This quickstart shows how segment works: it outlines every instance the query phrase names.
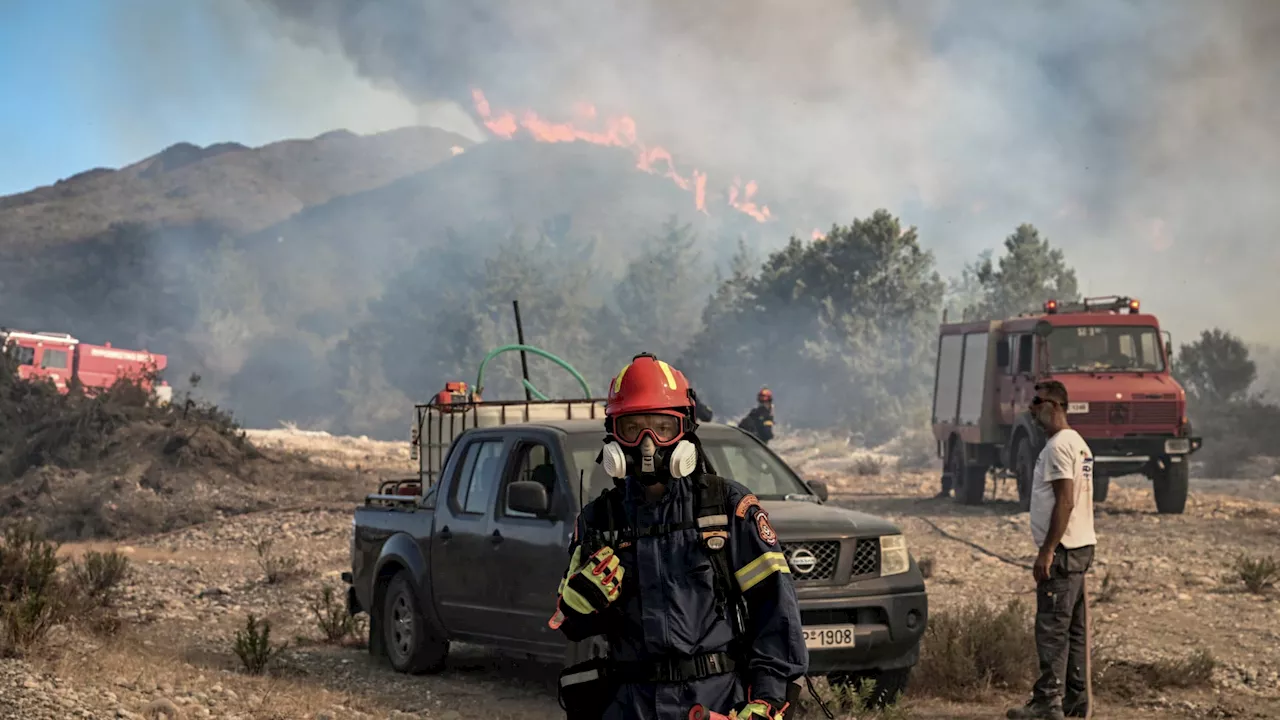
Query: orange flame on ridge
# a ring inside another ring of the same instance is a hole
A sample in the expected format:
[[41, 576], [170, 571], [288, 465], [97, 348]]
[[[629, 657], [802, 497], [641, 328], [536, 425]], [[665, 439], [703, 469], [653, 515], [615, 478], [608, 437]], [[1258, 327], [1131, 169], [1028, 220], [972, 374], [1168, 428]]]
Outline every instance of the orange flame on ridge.
[[[648, 147], [639, 141], [635, 120], [628, 116], [605, 118], [603, 132], [583, 130], [570, 123], [551, 123], [531, 111], [524, 111], [518, 119], [511, 111], [505, 111], [495, 116], [489, 103], [481, 90], [473, 89], [472, 94], [476, 111], [490, 132], [504, 139], [511, 139], [522, 128], [538, 142], [586, 142], [599, 145], [628, 148], [634, 152], [638, 169], [653, 174], [661, 174], [682, 189], [693, 193], [696, 208], [706, 214], [706, 174], [694, 168], [687, 177], [678, 171], [671, 153], [660, 146]], [[728, 190], [728, 204], [762, 223], [772, 218], [769, 207], [758, 205], [751, 200], [757, 189], [756, 183], [750, 180], [743, 189], [740, 179], [735, 178], [734, 185]], [[576, 103], [573, 109], [574, 117], [584, 121], [594, 121], [597, 117], [596, 107], [588, 103]], [[656, 163], [663, 163], [666, 169], [659, 173]]]

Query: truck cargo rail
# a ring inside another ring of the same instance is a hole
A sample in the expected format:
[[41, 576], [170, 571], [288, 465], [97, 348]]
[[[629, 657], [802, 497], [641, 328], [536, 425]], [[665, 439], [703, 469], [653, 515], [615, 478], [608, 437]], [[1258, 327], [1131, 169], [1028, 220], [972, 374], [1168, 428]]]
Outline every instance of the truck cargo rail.
[[419, 461], [419, 493], [424, 492], [435, 484], [457, 436], [470, 429], [481, 427], [495, 427], [518, 423], [534, 423], [553, 420], [598, 419], [603, 423], [605, 398], [585, 398], [572, 400], [469, 401], [445, 403], [433, 402], [415, 405], [416, 420], [412, 429], [411, 457]]

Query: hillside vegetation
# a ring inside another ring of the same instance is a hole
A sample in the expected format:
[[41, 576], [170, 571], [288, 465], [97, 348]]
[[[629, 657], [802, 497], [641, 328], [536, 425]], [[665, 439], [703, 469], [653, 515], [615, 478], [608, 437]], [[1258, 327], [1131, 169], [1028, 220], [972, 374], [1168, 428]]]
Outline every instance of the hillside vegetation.
[[[953, 277], [937, 266], [926, 239], [886, 209], [833, 226], [818, 239], [788, 239], [738, 213], [708, 216], [693, 210], [689, 196], [661, 177], [635, 171], [634, 159], [616, 148], [517, 141], [462, 147], [465, 141], [436, 131], [405, 130], [364, 139], [340, 133], [252, 150], [235, 146], [177, 147], [121, 171], [89, 173], [0, 203], [0, 294], [8, 326], [69, 331], [81, 338], [166, 352], [174, 378], [199, 373], [202, 397], [234, 410], [245, 425], [270, 427], [284, 421], [343, 434], [402, 439], [413, 402], [432, 395], [447, 379], [471, 380], [485, 352], [516, 339], [510, 301], [520, 300], [527, 340], [567, 359], [591, 381], [595, 393], [634, 353], [646, 349], [680, 364], [723, 419], [745, 412], [761, 384], [777, 392], [779, 420], [794, 426], [838, 426], [870, 443], [927, 425], [936, 326], [944, 308], [951, 318], [1001, 316], [1078, 296], [1079, 280], [1066, 255], [1028, 223], [1013, 229], [998, 252], [986, 251]], [[1230, 394], [1193, 392], [1192, 416], [1201, 432], [1229, 451], [1224, 462], [1266, 451], [1271, 405], [1251, 392], [1256, 369]], [[73, 242], [56, 242], [76, 233], [50, 234], [38, 249], [25, 246], [38, 225], [22, 224], [52, 207], [88, 234]], [[518, 397], [518, 360], [508, 354], [493, 365], [486, 383], [486, 397]], [[566, 373], [536, 358], [530, 361], [533, 383], [554, 396], [580, 393]], [[1196, 354], [1209, 339], [1189, 344], [1179, 370], [1187, 379], [1229, 356]], [[99, 206], [113, 208], [110, 224], [75, 224]], [[1240, 341], [1216, 329], [1213, 343]]]

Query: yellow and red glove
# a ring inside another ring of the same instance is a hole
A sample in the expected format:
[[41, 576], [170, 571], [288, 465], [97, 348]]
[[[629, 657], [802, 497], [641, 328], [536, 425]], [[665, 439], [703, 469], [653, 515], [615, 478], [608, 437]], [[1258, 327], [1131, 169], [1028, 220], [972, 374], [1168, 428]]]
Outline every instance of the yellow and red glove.
[[785, 705], [775, 711], [771, 702], [763, 699], [755, 699], [747, 702], [733, 711], [729, 716], [730, 720], [782, 720], [784, 711], [789, 707]]
[[578, 547], [572, 556], [568, 572], [561, 586], [561, 598], [566, 606], [580, 614], [586, 615], [603, 610], [618, 598], [624, 571], [613, 549], [605, 546], [593, 554], [585, 563], [581, 561], [582, 548]]

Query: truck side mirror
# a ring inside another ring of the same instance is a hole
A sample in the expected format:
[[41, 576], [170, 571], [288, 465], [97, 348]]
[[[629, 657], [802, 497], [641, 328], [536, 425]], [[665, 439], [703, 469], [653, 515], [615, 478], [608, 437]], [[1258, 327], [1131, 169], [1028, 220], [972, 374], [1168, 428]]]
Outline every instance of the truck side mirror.
[[828, 500], [829, 494], [828, 488], [825, 482], [816, 480], [807, 482], [810, 487], [821, 501], [825, 502]]
[[508, 487], [508, 507], [516, 511], [541, 516], [546, 514], [549, 508], [549, 498], [545, 487], [540, 483], [532, 481], [519, 481], [511, 483]]
[[1049, 337], [1055, 327], [1046, 320], [1042, 320], [1037, 322], [1034, 328], [1034, 334], [1043, 339]]
[[996, 366], [1001, 369], [1007, 368], [1010, 363], [1010, 351], [1008, 341], [1002, 341], [997, 344], [996, 349]]

